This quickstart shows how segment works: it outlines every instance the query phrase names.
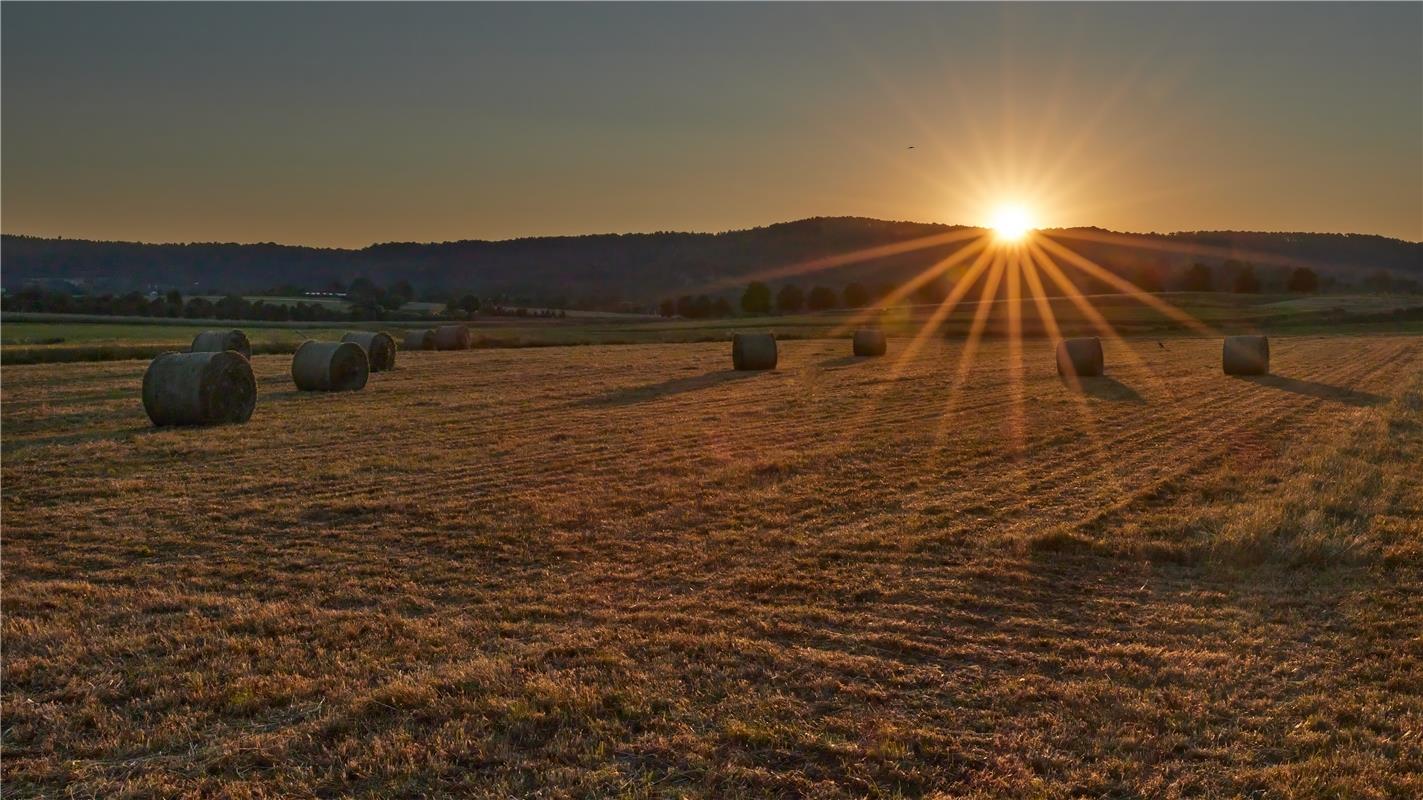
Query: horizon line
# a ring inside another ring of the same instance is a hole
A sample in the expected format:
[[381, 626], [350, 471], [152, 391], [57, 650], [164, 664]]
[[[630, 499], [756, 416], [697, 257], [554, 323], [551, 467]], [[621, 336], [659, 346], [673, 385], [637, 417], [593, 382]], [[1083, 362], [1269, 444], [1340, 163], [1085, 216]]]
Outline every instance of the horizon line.
[[[430, 246], [469, 243], [494, 244], [537, 239], [582, 238], [617, 236], [650, 236], [667, 234], [705, 236], [721, 236], [807, 222], [827, 220], [857, 220], [893, 224], [907, 224], [959, 229], [991, 230], [992, 226], [910, 220], [900, 220], [850, 215], [820, 215], [763, 224], [749, 227], [712, 231], [682, 230], [608, 231], [588, 233], [542, 234], [493, 238], [468, 238], [420, 241], [416, 240], [397, 240], [377, 241], [360, 246], [318, 245], [267, 240], [249, 241], [190, 240], [186, 241], [145, 241], [137, 239], [110, 239], [81, 236], [16, 233], [0, 231], [0, 236], [47, 240], [154, 246], [190, 246], [213, 245], [242, 246], [268, 246], [357, 252], [383, 246], [398, 245]], [[1351, 236], [1382, 238], [1410, 244], [1423, 244], [1423, 240], [1414, 240], [1382, 234], [1347, 231], [1263, 230], [1237, 229], [1205, 229], [1162, 231], [1121, 231], [1094, 225], [1037, 226], [1031, 230], [1042, 232], [1079, 230], [1095, 230], [1124, 235], [1165, 237], [1198, 234], [1249, 234], [1272, 235]]]

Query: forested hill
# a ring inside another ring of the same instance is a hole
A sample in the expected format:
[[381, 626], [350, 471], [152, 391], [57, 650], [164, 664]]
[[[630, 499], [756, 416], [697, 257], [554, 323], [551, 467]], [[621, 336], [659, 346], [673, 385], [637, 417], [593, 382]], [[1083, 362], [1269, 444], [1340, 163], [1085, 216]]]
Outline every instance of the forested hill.
[[[404, 278], [424, 293], [469, 289], [479, 295], [555, 299], [591, 306], [627, 302], [645, 304], [669, 295], [734, 287], [756, 274], [798, 262], [960, 230], [957, 226], [851, 218], [817, 218], [717, 234], [671, 232], [527, 238], [510, 240], [380, 244], [356, 250], [261, 244], [152, 244], [55, 239], [6, 234], [0, 244], [4, 286], [12, 291], [29, 279], [69, 279], [101, 291], [178, 288], [186, 293], [216, 291], [250, 292], [283, 284], [318, 289], [364, 276], [384, 285]], [[1114, 235], [1096, 228], [1045, 232], [1059, 242], [1127, 277], [1154, 268], [1166, 279], [1196, 261], [1218, 266], [1230, 258], [1253, 263], [1267, 281], [1285, 267], [1306, 266], [1349, 285], [1382, 268], [1402, 278], [1423, 278], [1423, 244], [1377, 236], [1345, 234], [1210, 232], [1131, 234], [1112, 246], [1096, 241]], [[844, 265], [794, 279], [802, 284], [840, 286], [856, 280], [873, 286], [902, 281], [961, 245], [950, 244]]]

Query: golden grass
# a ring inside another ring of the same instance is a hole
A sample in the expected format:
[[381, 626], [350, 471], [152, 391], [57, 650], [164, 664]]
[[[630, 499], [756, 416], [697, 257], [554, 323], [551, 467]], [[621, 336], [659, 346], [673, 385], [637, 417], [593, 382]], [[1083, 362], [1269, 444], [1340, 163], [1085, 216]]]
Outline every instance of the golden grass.
[[1271, 378], [1221, 376], [1218, 340], [1130, 341], [1144, 368], [1106, 341], [1107, 376], [1075, 395], [1055, 377], [1050, 342], [1028, 342], [1018, 365], [1003, 341], [983, 344], [940, 436], [945, 390], [957, 380], [958, 343], [933, 341], [895, 372], [905, 340], [891, 339], [888, 359], [850, 360], [847, 341], [783, 341], [777, 372], [733, 373], [726, 343], [411, 353], [358, 394], [296, 393], [283, 356], [256, 356], [260, 404], [246, 426], [158, 431], [146, 425], [138, 395], [143, 362], [7, 367], [3, 389], [4, 782], [7, 796], [948, 796], [1415, 796], [1423, 792], [1423, 479], [1423, 338], [1273, 338]]

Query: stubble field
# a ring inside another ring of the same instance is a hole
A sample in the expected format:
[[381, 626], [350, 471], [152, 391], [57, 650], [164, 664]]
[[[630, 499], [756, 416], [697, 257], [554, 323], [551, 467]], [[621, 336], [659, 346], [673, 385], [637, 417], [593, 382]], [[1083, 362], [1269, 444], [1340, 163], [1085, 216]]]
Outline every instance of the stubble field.
[[1423, 790], [1423, 337], [1275, 337], [1271, 377], [1222, 377], [1217, 339], [1107, 343], [1108, 377], [1074, 391], [1055, 376], [1048, 342], [987, 342], [962, 372], [962, 342], [934, 340], [913, 358], [849, 359], [847, 340], [785, 341], [777, 372], [733, 373], [726, 343], [407, 353], [359, 394], [296, 393], [283, 355], [256, 356], [259, 405], [248, 425], [155, 431], [140, 409], [141, 361], [7, 367], [3, 387], [3, 776], [8, 796], [928, 796], [1411, 796]]

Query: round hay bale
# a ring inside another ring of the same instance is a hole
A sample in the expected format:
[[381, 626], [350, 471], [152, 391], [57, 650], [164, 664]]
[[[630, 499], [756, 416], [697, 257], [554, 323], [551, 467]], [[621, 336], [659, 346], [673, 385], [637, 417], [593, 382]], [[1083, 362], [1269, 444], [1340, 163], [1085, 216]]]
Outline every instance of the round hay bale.
[[190, 348], [190, 352], [212, 352], [235, 351], [250, 359], [252, 355], [250, 342], [242, 330], [235, 329], [230, 330], [207, 330], [196, 335]]
[[306, 391], [353, 391], [362, 389], [367, 383], [369, 372], [369, 364], [365, 351], [358, 345], [352, 342], [323, 342], [308, 340], [299, 347], [293, 357], [291, 372], [297, 388]]
[[408, 351], [423, 350], [435, 350], [435, 331], [431, 329], [406, 331], [401, 348]]
[[853, 355], [859, 357], [885, 356], [887, 350], [887, 343], [884, 331], [872, 329], [862, 329], [855, 332], [853, 340]]
[[1264, 375], [1269, 373], [1269, 346], [1268, 337], [1261, 335], [1242, 335], [1224, 337], [1222, 359], [1224, 373], [1228, 375]]
[[463, 325], [446, 325], [435, 328], [434, 335], [435, 350], [458, 350], [469, 349], [471, 340], [470, 333], [467, 327]]
[[774, 335], [769, 333], [736, 333], [733, 337], [732, 355], [734, 368], [738, 370], [767, 370], [776, 368], [778, 358], [778, 347]]
[[1085, 337], [1061, 340], [1058, 344], [1056, 354], [1057, 371], [1060, 376], [1102, 376], [1104, 367], [1103, 351], [1098, 337]]
[[371, 372], [387, 371], [394, 368], [396, 355], [396, 344], [393, 337], [383, 332], [349, 332], [342, 336], [342, 342], [351, 342], [360, 346], [367, 356]]
[[169, 352], [158, 355], [146, 369], [142, 383], [142, 399], [145, 411], [155, 425], [193, 425], [246, 422], [252, 416], [256, 400], [256, 383], [249, 361], [238, 352], [226, 351], [185, 353]]

